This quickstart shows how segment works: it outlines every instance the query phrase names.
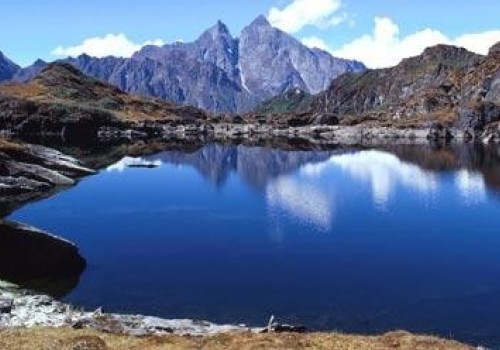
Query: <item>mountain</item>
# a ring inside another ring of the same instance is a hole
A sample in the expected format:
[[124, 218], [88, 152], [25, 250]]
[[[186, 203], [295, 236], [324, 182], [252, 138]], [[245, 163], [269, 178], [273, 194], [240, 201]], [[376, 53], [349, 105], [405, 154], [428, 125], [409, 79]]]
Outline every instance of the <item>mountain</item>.
[[[315, 110], [328, 110], [337, 114], [355, 116], [368, 112], [382, 112], [391, 114], [396, 117], [412, 117], [426, 111], [430, 111], [433, 107], [432, 99], [435, 94], [428, 95], [432, 89], [445, 90], [448, 83], [448, 77], [453, 73], [459, 70], [472, 68], [481, 61], [481, 56], [472, 53], [464, 49], [445, 45], [439, 45], [426, 49], [421, 55], [403, 60], [399, 65], [388, 69], [368, 70], [359, 74], [345, 74], [334, 80], [326, 92], [317, 96], [312, 105]], [[443, 98], [442, 104], [449, 102], [447, 98]]]
[[193, 107], [176, 105], [159, 100], [130, 95], [109, 84], [85, 75], [71, 64], [65, 63], [53, 63], [44, 68], [39, 75], [26, 84], [8, 84], [0, 85], [0, 130], [10, 130], [23, 135], [38, 134], [58, 134], [68, 138], [73, 137], [86, 138], [97, 135], [97, 131], [103, 127], [115, 127], [121, 129], [145, 123], [150, 124], [204, 120], [208, 117], [206, 113]]
[[[243, 30], [239, 38], [233, 37], [226, 25], [219, 21], [216, 25], [206, 31], [193, 43], [178, 43], [162, 46], [146, 46], [127, 59], [113, 57], [95, 58], [85, 55], [64, 60], [88, 75], [108, 82], [127, 92], [147, 96], [156, 97], [177, 103], [195, 106], [214, 113], [237, 113], [250, 111], [256, 106], [266, 100], [294, 88], [298, 88], [309, 93], [317, 93], [327, 88], [332, 79], [346, 72], [357, 72], [366, 69], [360, 62], [338, 59], [323, 51], [316, 49], [310, 49], [289, 35], [271, 26], [265, 17], [260, 16]], [[41, 61], [33, 66], [22, 70], [14, 77], [14, 81], [27, 82], [43, 68]]]
[[[363, 122], [372, 122], [404, 127], [421, 126], [438, 123], [470, 130], [471, 134], [476, 134], [484, 129], [487, 124], [500, 120], [500, 43], [491, 48], [488, 56], [482, 56], [454, 46], [442, 45], [427, 48], [421, 55], [405, 59], [395, 67], [383, 69], [368, 70], [358, 73], [346, 73], [334, 79], [328, 89], [314, 96], [283, 107], [280, 113], [309, 115], [319, 113], [326, 113], [337, 116], [341, 124], [355, 124]], [[278, 96], [263, 105], [268, 110], [276, 111], [286, 96]]]
[[12, 79], [15, 74], [20, 70], [20, 67], [4, 56], [4, 55], [0, 50], [0, 82]]

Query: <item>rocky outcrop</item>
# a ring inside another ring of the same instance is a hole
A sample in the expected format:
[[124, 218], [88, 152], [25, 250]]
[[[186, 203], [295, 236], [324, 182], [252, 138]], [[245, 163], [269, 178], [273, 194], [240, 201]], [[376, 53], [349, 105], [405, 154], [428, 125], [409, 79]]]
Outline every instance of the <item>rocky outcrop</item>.
[[61, 297], [73, 290], [86, 266], [86, 262], [80, 255], [76, 246], [69, 242], [32, 227], [11, 222], [0, 221], [0, 280], [7, 281], [20, 285], [26, 288], [49, 294], [55, 297]]
[[[126, 92], [159, 98], [176, 103], [194, 106], [213, 113], [224, 112], [228, 113], [245, 112], [251, 110], [260, 103], [274, 96], [296, 87], [310, 93], [317, 93], [327, 87], [332, 79], [345, 72], [364, 70], [364, 66], [358, 62], [334, 58], [324, 51], [308, 48], [289, 35], [271, 26], [262, 15], [244, 29], [239, 38], [233, 37], [225, 24], [220, 22], [206, 31], [193, 43], [176, 43], [160, 47], [154, 46], [144, 47], [129, 59], [112, 57], [96, 58], [85, 55], [64, 60], [90, 76], [110, 83]], [[38, 74], [44, 66], [43, 61], [37, 61], [33, 66], [20, 70], [13, 79], [18, 82], [26, 82]]]
[[480, 137], [483, 143], [488, 144], [493, 143], [497, 144], [500, 143], [500, 123], [496, 122], [488, 125], [483, 132]]
[[40, 146], [16, 143], [0, 138], [0, 214], [4, 215], [10, 211], [19, 204], [48, 193], [61, 187], [67, 187], [75, 184], [75, 179], [88, 175], [94, 174], [94, 171], [81, 166], [77, 160], [52, 149]]
[[4, 55], [0, 50], [0, 82], [9, 80], [13, 78], [13, 77], [21, 68], [6, 57]]

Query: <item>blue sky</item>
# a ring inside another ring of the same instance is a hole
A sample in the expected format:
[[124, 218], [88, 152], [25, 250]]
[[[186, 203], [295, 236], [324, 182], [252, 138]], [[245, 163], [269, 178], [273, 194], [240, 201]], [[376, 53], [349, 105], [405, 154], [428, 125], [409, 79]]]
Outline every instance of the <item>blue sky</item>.
[[[310, 46], [317, 46], [330, 51], [338, 56], [363, 60], [371, 67], [388, 66], [397, 63], [402, 57], [417, 54], [426, 46], [442, 42], [464, 46], [472, 50], [484, 53], [491, 44], [500, 40], [500, 0], [484, 0], [480, 2], [443, 0], [377, 0], [213, 0], [209, 1], [193, 0], [172, 1], [164, 0], [130, 0], [125, 2], [88, 0], [84, 1], [50, 0], [36, 2], [32, 0], [2, 0], [0, 10], [3, 15], [0, 24], [0, 50], [19, 64], [28, 65], [38, 58], [49, 60], [84, 51], [97, 56], [110, 53], [127, 56], [134, 49], [146, 42], [167, 43], [178, 40], [193, 41], [207, 28], [220, 19], [228, 25], [234, 35], [238, 35], [242, 28], [260, 14], [267, 15], [273, 24], [287, 31]], [[84, 41], [90, 38], [100, 38], [84, 45]]]

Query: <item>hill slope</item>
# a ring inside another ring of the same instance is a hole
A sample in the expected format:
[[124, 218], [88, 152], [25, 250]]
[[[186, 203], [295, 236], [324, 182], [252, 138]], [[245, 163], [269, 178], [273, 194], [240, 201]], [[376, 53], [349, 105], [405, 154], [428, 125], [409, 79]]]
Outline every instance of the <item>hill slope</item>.
[[[470, 131], [471, 135], [483, 131], [487, 124], [500, 120], [500, 43], [492, 48], [487, 56], [478, 55], [461, 48], [444, 45], [440, 45], [426, 49], [421, 55], [403, 60], [398, 66], [385, 69], [369, 70], [359, 73], [346, 73], [333, 80], [328, 89], [287, 109], [283, 113], [287, 114], [291, 113], [309, 115], [317, 113], [327, 113], [337, 116], [341, 124], [355, 124], [368, 121], [402, 127], [421, 126], [428, 126], [434, 123], [441, 123], [448, 126], [455, 126]], [[269, 103], [280, 104], [284, 97], [277, 97], [263, 107], [273, 110]]]
[[0, 86], [0, 130], [9, 130], [22, 134], [54, 133], [69, 136], [82, 136], [95, 135], [98, 129], [104, 126], [124, 127], [128, 125], [147, 122], [152, 123], [163, 123], [189, 120], [193, 121], [206, 119], [209, 115], [195, 108], [176, 105], [162, 101], [130, 95], [111, 85], [87, 76], [69, 64], [57, 63], [48, 66], [34, 79], [27, 84], [9, 84]]

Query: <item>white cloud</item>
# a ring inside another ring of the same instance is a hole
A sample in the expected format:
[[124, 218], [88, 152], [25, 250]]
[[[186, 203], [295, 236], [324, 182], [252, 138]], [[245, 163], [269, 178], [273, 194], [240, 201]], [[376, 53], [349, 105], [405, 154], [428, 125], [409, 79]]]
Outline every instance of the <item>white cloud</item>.
[[338, 25], [347, 19], [347, 14], [337, 14], [342, 5], [341, 0], [293, 0], [285, 7], [280, 9], [276, 7], [271, 8], [269, 12], [268, 19], [272, 25], [289, 33], [295, 33], [307, 26], [314, 26], [322, 29]]
[[328, 45], [325, 41], [320, 38], [312, 36], [313, 37], [308, 37], [304, 38], [301, 40], [303, 44], [311, 48], [316, 48], [327, 51], [331, 51]]
[[372, 33], [364, 35], [358, 38], [336, 50], [331, 49], [322, 39], [315, 37], [309, 37], [302, 40], [304, 44], [313, 47], [317, 47], [331, 52], [334, 56], [343, 58], [354, 59], [361, 61], [371, 68], [381, 68], [393, 66], [399, 63], [402, 59], [420, 54], [425, 48], [439, 44], [446, 44], [459, 46], [480, 54], [486, 54], [491, 46], [500, 41], [500, 30], [494, 30], [486, 32], [462, 35], [452, 39], [438, 30], [427, 28], [414, 33], [407, 36], [401, 37], [400, 32], [400, 27], [388, 17], [377, 17], [375, 20], [375, 26]]
[[144, 46], [149, 45], [155, 45], [160, 46], [165, 44], [163, 40], [159, 39], [151, 40], [141, 43], [135, 43], [129, 39], [123, 34], [108, 34], [103, 37], [95, 37], [86, 39], [79, 45], [67, 47], [59, 46], [50, 53], [54, 56], [59, 56], [63, 57], [70, 56], [77, 56], [84, 53], [96, 57], [114, 56], [123, 57], [130, 57], [135, 52], [139, 50]]

